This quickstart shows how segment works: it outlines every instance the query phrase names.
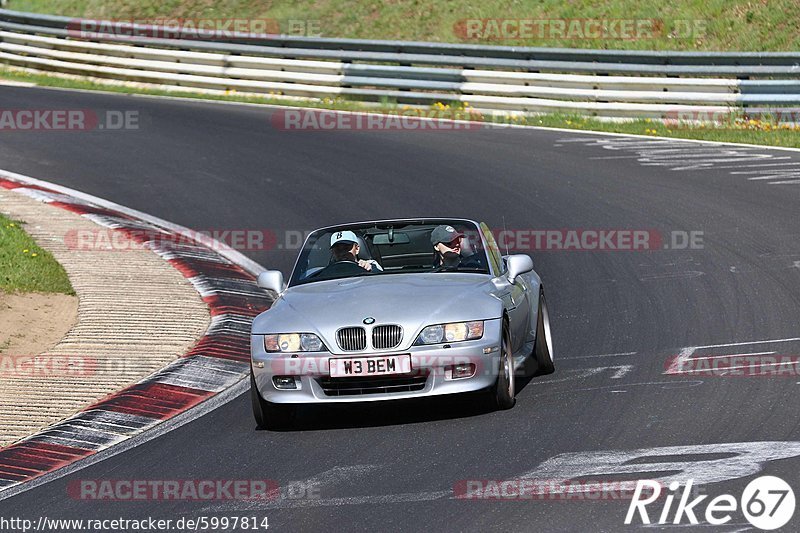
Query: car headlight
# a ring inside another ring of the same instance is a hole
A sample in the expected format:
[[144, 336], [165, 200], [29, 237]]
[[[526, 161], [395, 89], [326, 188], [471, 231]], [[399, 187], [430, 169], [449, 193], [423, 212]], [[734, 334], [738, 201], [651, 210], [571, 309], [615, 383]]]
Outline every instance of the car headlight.
[[421, 345], [457, 342], [482, 338], [484, 330], [484, 321], [470, 321], [444, 324], [432, 325], [423, 329], [416, 340], [415, 345]]
[[289, 334], [272, 334], [264, 336], [264, 347], [267, 352], [317, 352], [327, 349], [317, 335], [308, 333], [291, 333]]

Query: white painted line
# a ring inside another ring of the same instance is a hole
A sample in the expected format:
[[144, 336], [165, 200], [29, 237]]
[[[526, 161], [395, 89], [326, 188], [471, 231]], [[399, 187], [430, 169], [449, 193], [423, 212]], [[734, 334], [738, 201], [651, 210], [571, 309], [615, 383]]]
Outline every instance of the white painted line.
[[[773, 174], [765, 176], [754, 177], [746, 178], [750, 181], [773, 180], [790, 177], [796, 176], [800, 176], [800, 169], [797, 171], [787, 174]], [[798, 180], [791, 180], [787, 181], [771, 182], [768, 184], [787, 184], [796, 183]]]
[[[763, 157], [755, 157], [751, 156], [747, 157], [737, 157], [702, 159], [698, 161], [691, 162], [692, 164], [677, 166], [673, 167], [669, 170], [678, 171], [695, 170], [705, 166], [710, 170], [717, 168], [713, 165], [716, 163], [723, 163], [741, 161], [750, 161], [763, 160]], [[724, 155], [723, 153], [718, 155]]]
[[764, 163], [749, 165], [742, 165], [720, 166], [714, 167], [717, 169], [729, 169], [752, 168], [770, 167], [777, 166], [787, 166], [800, 165], [800, 161], [798, 161], [788, 156], [783, 156], [781, 157], [775, 157], [771, 158], [772, 161], [785, 160], [790, 160], [793, 162], [773, 163]]
[[[633, 484], [635, 479], [653, 479], [665, 487], [673, 482], [684, 483], [690, 478], [699, 486], [745, 478], [763, 471], [766, 465], [774, 461], [800, 457], [800, 441], [757, 441], [643, 448], [632, 450], [614, 450], [571, 452], [562, 453], [546, 460], [532, 470], [521, 475], [517, 479], [561, 480], [594, 478], [615, 479], [622, 475]], [[570, 492], [589, 492], [593, 490], [589, 485], [572, 486]]]
[[619, 379], [625, 376], [633, 369], [633, 365], [619, 365], [617, 366], [608, 366], [579, 369], [572, 369], [565, 371], [569, 376], [561, 378], [545, 380], [541, 381], [537, 380], [530, 382], [527, 386], [536, 385], [544, 385], [588, 378], [599, 374], [605, 371], [614, 371], [610, 379]]
[[632, 352], [628, 352], [614, 353], [593, 355], [589, 355], [568, 357], [560, 357], [559, 359], [563, 360], [576, 359], [598, 358], [613, 357], [617, 357], [635, 355], [638, 353], [634, 351]]
[[618, 369], [611, 377], [611, 379], [619, 379], [623, 377], [627, 374], [633, 369], [633, 365], [620, 365], [622, 366], [608, 367], [611, 369]]
[[[741, 175], [758, 174], [771, 173], [771, 176], [779, 177], [783, 177], [797, 173], [797, 169], [793, 168], [787, 169], [769, 169], [757, 170], [735, 171], [730, 172], [731, 175]], [[769, 177], [763, 177], [757, 179], [769, 179]], [[795, 165], [800, 165], [800, 163], [796, 163]]]
[[423, 492], [415, 492], [395, 494], [315, 499], [304, 499], [300, 500], [284, 499], [263, 502], [253, 501], [231, 501], [202, 508], [199, 512], [208, 511], [212, 512], [245, 511], [252, 511], [272, 509], [287, 509], [325, 507], [334, 507], [370, 504], [391, 504], [429, 501], [452, 497], [452, 490]]
[[792, 338], [772, 339], [755, 341], [751, 341], [732, 343], [716, 344], [710, 345], [696, 346], [692, 349], [698, 349], [715, 348], [726, 347], [739, 346], [776, 343], [780, 343], [789, 342], [800, 341], [800, 337], [794, 337]]
[[[705, 381], [696, 379], [691, 381], [658, 381], [648, 382], [626, 383], [623, 385], [628, 389], [634, 387], [646, 387], [661, 386], [660, 388], [664, 390], [671, 390], [677, 388], [681, 388], [692, 387], [702, 385]], [[539, 397], [544, 396], [574, 395], [579, 392], [591, 392], [611, 389], [612, 390], [618, 390], [619, 384], [572, 389], [561, 391], [544, 391], [537, 393]]]
[[582, 379], [596, 375], [606, 369], [606, 367], [600, 367], [596, 368], [592, 368], [566, 371], [567, 373], [574, 374], [578, 374], [561, 378], [546, 380], [535, 380], [530, 382], [527, 386], [538, 386], [570, 381], [577, 379]]
[[743, 357], [754, 356], [767, 355], [771, 355], [777, 353], [774, 351], [768, 351], [766, 352], [744, 353], [737, 354], [723, 355], [712, 356], [694, 357], [689, 358], [693, 361], [698, 360], [709, 360], [725, 358]]
[[691, 270], [689, 271], [681, 272], [665, 273], [655, 274], [638, 277], [638, 280], [642, 282], [665, 280], [695, 278], [705, 275], [705, 272]]
[[796, 184], [800, 184], [800, 178], [796, 180], [777, 181], [768, 183], [770, 185], [775, 185]]
[[326, 471], [316, 475], [304, 481], [306, 486], [313, 486], [318, 488], [327, 487], [343, 482], [347, 482], [370, 473], [384, 467], [380, 465], [352, 465], [348, 466], [336, 466]]
[[789, 362], [767, 363], [751, 365], [729, 366], [713, 369], [701, 369], [679, 370], [673, 374], [691, 374], [704, 372], [709, 373], [723, 372], [730, 370], [748, 369], [763, 368], [781, 366], [795, 366], [797, 362], [791, 361]]
[[770, 339], [766, 340], [716, 344], [688, 347], [682, 348], [678, 356], [673, 361], [664, 373], [665, 375], [682, 373], [680, 370], [689, 359], [702, 359], [702, 357], [697, 358], [691, 357], [699, 349], [717, 348], [754, 345], [800, 341], [800, 337], [792, 337], [794, 338]]
[[665, 162], [683, 162], [694, 159], [702, 161], [703, 159], [724, 156], [734, 156], [734, 160], [750, 159], [757, 160], [771, 159], [770, 154], [752, 154], [745, 152], [741, 152], [734, 150], [721, 150], [717, 148], [711, 150], [695, 148], [689, 150], [682, 148], [678, 149], [661, 149], [641, 151], [643, 159], [653, 159]]
[[[654, 142], [652, 141], [683, 143], [683, 142], [716, 146], [736, 146], [740, 147], [770, 150], [777, 150], [795, 152], [800, 152], [800, 148], [780, 147], [742, 143], [711, 141], [703, 140], [633, 134], [606, 132], [602, 132], [591, 130], [580, 130], [560, 128], [553, 128], [538, 126], [510, 125], [509, 128], [520, 128], [540, 130], [556, 131], [578, 135], [585, 134], [620, 138], [624, 140], [640, 140], [646, 142]], [[559, 142], [580, 142], [580, 140], [571, 140], [564, 139]]]
[[682, 366], [692, 355], [697, 348], [691, 347], [682, 348], [679, 354], [675, 359], [670, 366], [663, 374], [673, 374], [677, 372]]
[[[632, 142], [628, 140], [598, 140], [594, 138], [578, 138], [573, 141], [613, 151], [627, 153], [626, 155], [596, 157], [591, 159], [635, 159], [639, 165], [647, 167], [652, 166], [664, 168], [675, 172], [692, 171], [723, 171], [732, 176], [754, 174], [759, 177], [747, 179], [767, 181], [784, 178], [779, 182], [772, 181], [768, 184], [797, 184], [800, 180], [786, 178], [800, 178], [800, 161], [778, 163], [774, 161], [785, 161], [793, 158], [786, 156], [776, 157], [762, 149], [758, 150], [749, 147], [736, 149], [720, 145], [708, 146], [690, 146], [674, 142], [665, 144], [661, 142]], [[565, 144], [571, 139], [559, 139]], [[748, 162], [754, 162], [754, 164], [740, 165]], [[741, 170], [747, 167], [754, 170]], [[724, 163], [734, 163], [729, 166]]]
[[588, 159], [595, 160], [606, 160], [627, 159], [637, 159], [641, 156], [637, 155], [631, 155], [627, 156], [610, 156], [592, 157]]

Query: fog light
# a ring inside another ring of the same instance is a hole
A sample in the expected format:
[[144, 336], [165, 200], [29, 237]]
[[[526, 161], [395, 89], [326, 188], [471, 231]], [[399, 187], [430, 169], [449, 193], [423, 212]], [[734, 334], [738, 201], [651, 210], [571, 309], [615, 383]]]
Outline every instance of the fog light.
[[476, 369], [476, 365], [471, 363], [466, 363], [462, 364], [451, 365], [446, 368], [446, 372], [445, 377], [448, 379], [460, 379], [472, 377], [475, 373]]
[[276, 388], [283, 390], [292, 389], [296, 389], [297, 387], [295, 379], [293, 376], [273, 376], [273, 382]]

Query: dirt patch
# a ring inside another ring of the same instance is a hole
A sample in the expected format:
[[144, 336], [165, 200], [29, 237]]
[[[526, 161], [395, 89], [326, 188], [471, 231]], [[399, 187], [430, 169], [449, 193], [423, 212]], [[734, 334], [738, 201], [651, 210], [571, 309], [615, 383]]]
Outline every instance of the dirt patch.
[[39, 293], [9, 294], [0, 291], [0, 353], [14, 355], [37, 355], [51, 348], [61, 340], [75, 323], [77, 318], [78, 300], [76, 296], [51, 293], [47, 294]]

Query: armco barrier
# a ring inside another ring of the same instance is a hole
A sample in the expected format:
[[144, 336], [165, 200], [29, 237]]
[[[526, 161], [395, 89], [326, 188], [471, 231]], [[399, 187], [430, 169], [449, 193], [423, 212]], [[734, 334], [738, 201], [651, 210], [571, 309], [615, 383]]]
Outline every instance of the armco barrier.
[[476, 110], [518, 112], [565, 112], [612, 117], [674, 117], [676, 113], [724, 113], [737, 109], [767, 108], [800, 109], [800, 53], [651, 52], [537, 48], [273, 36], [255, 39], [232, 34], [223, 39], [197, 40], [94, 34], [79, 39], [70, 27], [76, 19], [0, 10], [0, 62], [38, 70], [146, 83], [191, 90], [278, 94], [304, 98], [343, 97], [367, 101], [394, 100], [401, 104], [423, 105], [453, 101], [468, 102]]

